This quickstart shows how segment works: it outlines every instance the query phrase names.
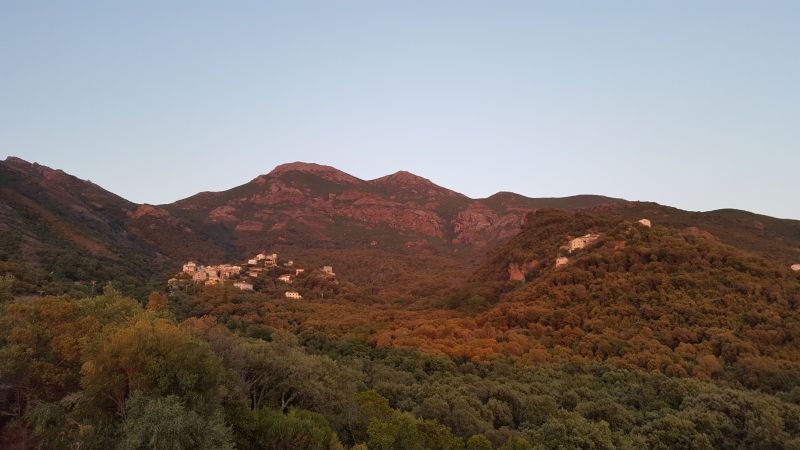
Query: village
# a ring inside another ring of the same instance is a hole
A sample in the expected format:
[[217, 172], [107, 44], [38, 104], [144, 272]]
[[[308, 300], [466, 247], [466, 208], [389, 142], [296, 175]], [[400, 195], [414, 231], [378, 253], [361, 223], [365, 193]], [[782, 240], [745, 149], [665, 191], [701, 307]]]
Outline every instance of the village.
[[[262, 252], [247, 260], [246, 264], [238, 265], [229, 264], [203, 265], [190, 261], [184, 264], [181, 272], [169, 280], [168, 284], [172, 287], [177, 287], [188, 282], [192, 284], [215, 285], [228, 283], [242, 291], [254, 291], [257, 280], [263, 280], [269, 278], [288, 287], [282, 291], [285, 298], [302, 301], [303, 297], [297, 290], [287, 288], [294, 284], [296, 278], [307, 272], [305, 268], [296, 267], [293, 260], [289, 260], [280, 265], [277, 253], [267, 254]], [[336, 275], [332, 266], [326, 265], [320, 268], [318, 272], [327, 280], [335, 280]]]

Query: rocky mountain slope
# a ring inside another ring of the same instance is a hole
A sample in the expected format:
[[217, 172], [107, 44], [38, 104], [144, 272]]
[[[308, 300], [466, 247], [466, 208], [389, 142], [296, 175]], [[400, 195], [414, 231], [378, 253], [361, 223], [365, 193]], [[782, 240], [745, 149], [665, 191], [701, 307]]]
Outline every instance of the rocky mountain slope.
[[487, 253], [518, 233], [530, 212], [543, 208], [582, 210], [628, 217], [650, 216], [657, 224], [680, 228], [697, 227], [728, 243], [786, 264], [800, 258], [800, 222], [770, 218], [741, 211], [694, 213], [649, 203], [637, 203], [595, 195], [538, 199], [502, 192], [485, 199], [472, 199], [405, 171], [372, 180], [363, 180], [328, 166], [305, 163], [285, 164], [240, 186], [222, 192], [203, 192], [167, 205], [134, 204], [90, 182], [41, 165], [12, 157], [0, 162], [0, 262], [21, 263], [47, 272], [49, 277], [80, 282], [131, 277], [130, 284], [175, 270], [185, 260], [193, 259], [208, 263], [236, 260], [265, 249], [287, 252], [315, 263], [324, 261], [344, 267], [340, 274], [357, 282], [391, 284], [393, 277], [375, 277], [373, 268], [387, 265], [405, 273], [393, 278], [407, 284], [408, 278], [473, 270]]
[[[228, 230], [237, 247], [250, 251], [269, 245], [291, 244], [314, 247], [345, 248], [375, 248], [401, 250], [410, 248], [449, 251], [460, 247], [469, 249], [484, 248], [513, 235], [520, 229], [525, 213], [537, 208], [535, 200], [513, 195], [502, 195], [483, 200], [474, 200], [407, 172], [400, 172], [373, 180], [361, 180], [331, 167], [305, 163], [284, 164], [245, 184], [227, 191], [201, 193], [164, 207], [173, 214], [207, 224], [221, 224]], [[567, 199], [561, 201], [564, 207], [618, 203], [618, 200], [598, 196], [578, 199], [574, 203]]]

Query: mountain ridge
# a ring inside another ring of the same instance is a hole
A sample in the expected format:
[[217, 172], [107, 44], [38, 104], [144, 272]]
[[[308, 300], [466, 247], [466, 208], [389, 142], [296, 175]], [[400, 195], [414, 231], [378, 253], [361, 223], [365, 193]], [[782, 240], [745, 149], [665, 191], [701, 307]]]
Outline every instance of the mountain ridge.
[[[329, 263], [353, 266], [349, 261], [359, 255], [364, 267], [342, 275], [369, 280], [369, 267], [382, 258], [395, 259], [423, 274], [442, 266], [472, 267], [480, 263], [489, 251], [518, 234], [530, 213], [543, 208], [592, 211], [597, 214], [612, 214], [634, 219], [648, 217], [660, 224], [681, 228], [693, 226], [707, 231], [731, 245], [787, 263], [800, 261], [800, 222], [726, 209], [706, 213], [692, 212], [648, 202], [636, 202], [596, 195], [582, 195], [559, 198], [532, 198], [509, 192], [499, 192], [483, 199], [473, 199], [404, 170], [371, 180], [363, 180], [330, 166], [301, 162], [286, 163], [237, 187], [215, 192], [204, 192], [164, 205], [138, 204], [63, 171], [11, 156], [0, 162], [0, 232], [0, 261], [18, 261], [44, 269], [60, 265], [58, 272], [68, 279], [111, 278], [95, 275], [110, 267], [118, 272], [131, 270], [132, 259], [144, 266], [135, 272], [152, 277], [189, 259], [213, 262], [239, 259], [266, 249], [287, 250], [314, 258], [324, 253]], [[441, 262], [425, 268], [415, 263], [423, 254]], [[90, 253], [78, 264], [74, 254]]]

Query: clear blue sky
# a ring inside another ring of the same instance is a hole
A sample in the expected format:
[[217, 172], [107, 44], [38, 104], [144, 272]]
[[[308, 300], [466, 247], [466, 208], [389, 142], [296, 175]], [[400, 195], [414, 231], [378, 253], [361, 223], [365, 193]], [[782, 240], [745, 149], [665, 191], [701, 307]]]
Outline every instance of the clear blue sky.
[[800, 220], [800, 1], [755, 1], [522, 1], [283, 1], [72, 1], [0, 0], [0, 156], [13, 155], [65, 170], [137, 202], [166, 203], [203, 190], [223, 190], [247, 181], [280, 163], [298, 160], [330, 164], [366, 180], [405, 169], [476, 198], [506, 190], [537, 197], [591, 193], [658, 202], [696, 211], [732, 207]]

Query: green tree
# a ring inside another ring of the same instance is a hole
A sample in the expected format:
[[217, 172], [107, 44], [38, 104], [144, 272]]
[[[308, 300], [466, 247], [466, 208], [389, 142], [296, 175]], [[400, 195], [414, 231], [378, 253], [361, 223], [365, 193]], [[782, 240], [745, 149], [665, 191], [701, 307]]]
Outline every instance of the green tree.
[[[534, 448], [527, 440], [521, 437], [517, 436], [511, 436], [500, 448], [500, 450], [533, 450]], [[568, 447], [562, 447], [565, 448], [570, 448]]]
[[472, 435], [467, 441], [466, 446], [467, 450], [493, 450], [492, 445], [488, 438], [482, 435]]
[[176, 395], [190, 408], [196, 410], [213, 409], [224, 392], [224, 370], [218, 357], [214, 355], [207, 343], [198, 340], [166, 319], [143, 318], [131, 324], [117, 328], [107, 335], [103, 335], [87, 346], [85, 360], [81, 369], [81, 387], [96, 400], [97, 406], [121, 417], [125, 417], [125, 401], [133, 393], [139, 391], [148, 396]]
[[222, 414], [218, 412], [206, 418], [194, 411], [186, 408], [177, 396], [171, 396], [151, 398], [138, 394], [131, 397], [126, 404], [126, 418], [122, 425], [121, 436], [118, 448], [122, 450], [173, 450], [177, 449], [224, 450], [234, 448], [230, 431], [224, 422]]
[[325, 418], [321, 414], [291, 408], [286, 415], [279, 411], [270, 409], [263, 409], [258, 411], [249, 411], [245, 420], [238, 425], [237, 448], [241, 450], [275, 449], [298, 450], [325, 450], [341, 448], [341, 444]]
[[5, 303], [11, 301], [13, 298], [13, 289], [16, 279], [12, 274], [8, 273], [0, 276], [0, 303]]
[[532, 434], [532, 439], [541, 448], [554, 450], [567, 448], [574, 449], [614, 449], [618, 448], [614, 435], [606, 422], [592, 422], [575, 413], [567, 413], [560, 416], [549, 419], [537, 430]]
[[682, 449], [690, 449], [705, 450], [714, 448], [707, 435], [697, 431], [695, 424], [690, 421], [674, 415], [670, 415], [654, 421], [641, 429], [640, 434], [645, 437], [648, 447], [655, 450]]

